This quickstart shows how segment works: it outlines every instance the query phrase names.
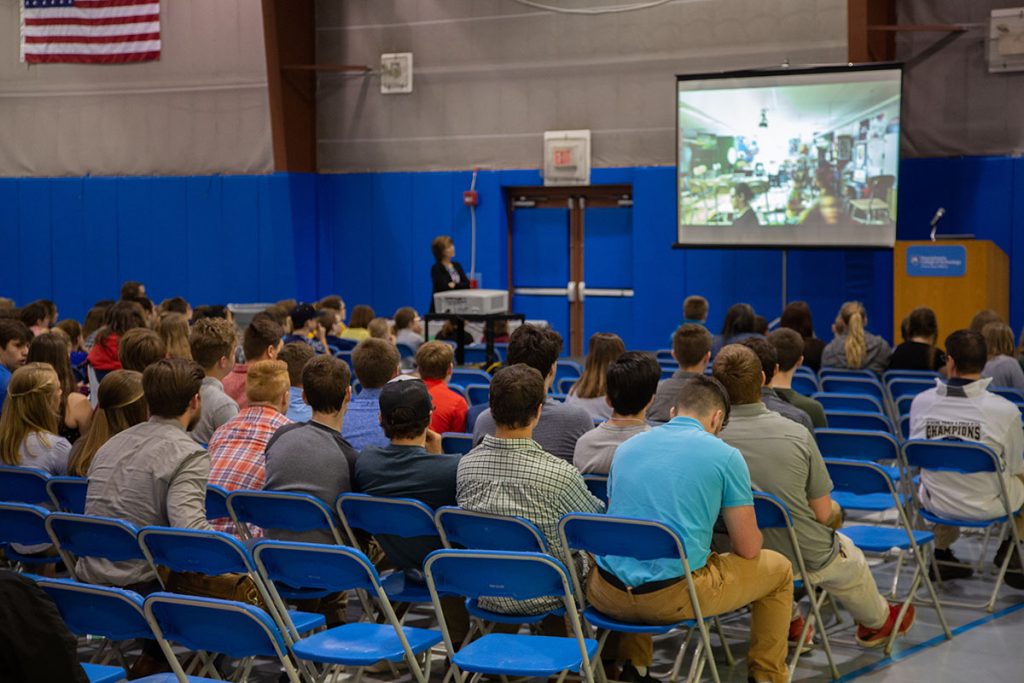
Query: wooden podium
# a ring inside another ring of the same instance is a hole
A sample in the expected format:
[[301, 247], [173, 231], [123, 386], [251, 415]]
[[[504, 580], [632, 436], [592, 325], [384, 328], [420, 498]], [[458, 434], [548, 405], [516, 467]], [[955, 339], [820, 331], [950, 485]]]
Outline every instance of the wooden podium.
[[939, 345], [950, 332], [968, 327], [975, 313], [983, 309], [991, 309], [1007, 321], [1009, 310], [1009, 264], [1007, 254], [990, 240], [961, 240], [919, 241], [896, 241], [894, 256], [894, 342], [898, 344], [901, 321], [917, 306], [927, 306], [935, 311], [939, 329]]

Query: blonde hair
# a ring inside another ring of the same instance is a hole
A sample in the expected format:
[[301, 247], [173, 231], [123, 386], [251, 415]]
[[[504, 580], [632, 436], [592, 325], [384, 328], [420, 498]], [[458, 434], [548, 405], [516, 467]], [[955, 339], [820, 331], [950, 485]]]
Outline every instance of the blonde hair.
[[1014, 343], [1013, 332], [1009, 326], [1001, 322], [991, 322], [984, 326], [981, 333], [985, 341], [987, 352], [987, 358], [990, 359], [1003, 355], [1008, 356], [1013, 356], [1014, 352]]
[[148, 419], [148, 405], [145, 398], [142, 385], [142, 372], [120, 369], [108, 373], [100, 383], [98, 391], [98, 403], [89, 432], [82, 438], [80, 446], [77, 442], [68, 469], [71, 475], [85, 477], [96, 453], [111, 437], [127, 429]]
[[620, 357], [626, 350], [622, 339], [617, 335], [610, 333], [596, 333], [589, 339], [589, 353], [586, 359], [584, 371], [579, 379], [571, 388], [569, 392], [580, 398], [595, 398], [606, 395], [606, 378], [608, 367]]
[[855, 369], [862, 367], [866, 350], [865, 333], [865, 328], [867, 321], [866, 311], [861, 303], [857, 301], [848, 301], [843, 304], [835, 321], [836, 333], [847, 337], [844, 346], [845, 355], [848, 367]]
[[7, 395], [0, 418], [0, 460], [7, 465], [18, 465], [22, 462], [19, 450], [24, 439], [31, 433], [37, 433], [44, 446], [50, 447], [46, 434], [55, 435], [58, 429], [58, 416], [52, 405], [51, 395], [54, 389], [61, 387], [56, 372], [49, 363], [32, 362], [20, 367], [13, 373], [7, 388]]
[[192, 356], [189, 339], [190, 331], [189, 322], [185, 315], [177, 312], [166, 312], [161, 315], [156, 326], [156, 331], [164, 342], [168, 356], [172, 358], [183, 358], [187, 360], [192, 360]]
[[249, 403], [274, 403], [280, 400], [283, 394], [287, 393], [291, 385], [289, 377], [288, 364], [281, 360], [266, 360], [255, 362], [248, 366], [245, 391]]

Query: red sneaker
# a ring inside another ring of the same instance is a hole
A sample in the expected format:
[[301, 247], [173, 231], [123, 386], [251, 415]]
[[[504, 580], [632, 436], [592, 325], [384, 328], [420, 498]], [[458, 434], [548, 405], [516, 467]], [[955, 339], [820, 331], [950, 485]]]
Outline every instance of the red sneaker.
[[791, 621], [789, 630], [788, 641], [790, 647], [793, 648], [800, 646], [802, 654], [811, 650], [813, 646], [814, 627], [811, 626], [803, 643], [798, 643], [805, 626], [805, 620], [801, 615], [795, 619]]
[[[871, 629], [859, 624], [857, 631], [856, 638], [859, 645], [866, 648], [872, 648], [884, 645], [890, 636], [894, 627], [901, 608], [900, 604], [889, 604], [889, 615], [885, 624], [881, 628]], [[907, 610], [897, 632], [897, 636], [902, 636], [910, 629], [914, 622], [916, 613], [914, 606], [910, 604]]]

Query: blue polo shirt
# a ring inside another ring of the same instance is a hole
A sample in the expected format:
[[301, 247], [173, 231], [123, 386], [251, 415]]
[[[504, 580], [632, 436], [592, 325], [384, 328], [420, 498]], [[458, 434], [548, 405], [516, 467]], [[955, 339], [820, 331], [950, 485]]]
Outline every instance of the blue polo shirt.
[[[707, 432], [697, 420], [686, 417], [676, 417], [663, 425], [630, 438], [616, 449], [610, 472], [608, 514], [657, 520], [666, 524], [682, 537], [692, 572], [702, 568], [707, 562], [715, 523], [723, 507], [753, 506], [749, 470], [740, 452]], [[683, 573], [681, 563], [673, 560], [640, 560], [611, 556], [597, 558], [598, 564], [629, 586], [680, 577]]]

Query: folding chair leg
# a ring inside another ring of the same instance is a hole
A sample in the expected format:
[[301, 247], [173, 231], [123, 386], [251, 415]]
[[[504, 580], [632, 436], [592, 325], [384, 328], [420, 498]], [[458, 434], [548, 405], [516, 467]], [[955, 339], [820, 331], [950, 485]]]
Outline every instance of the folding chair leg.
[[[711, 670], [712, 676], [715, 683], [721, 683], [716, 664], [713, 658], [713, 652], [710, 641], [710, 637], [706, 625], [702, 619], [698, 619], [698, 628], [700, 632], [700, 639], [705, 651], [705, 655], [703, 659], [707, 661]], [[703, 668], [703, 660], [700, 667]], [[698, 680], [700, 674], [698, 672]]]
[[896, 600], [898, 592], [898, 584], [901, 573], [904, 560], [904, 553], [900, 551], [897, 558], [897, 562], [892, 581], [891, 589], [889, 595], [889, 599]]
[[689, 629], [682, 643], [679, 648], [675, 658], [669, 679], [671, 683], [676, 683], [681, 668], [682, 662], [689, 645], [693, 633], [693, 629]]
[[605, 673], [601, 658], [606, 641], [610, 634], [610, 630], [602, 632], [598, 631], [597, 646], [594, 657], [595, 664], [594, 668], [595, 676], [599, 683], [607, 683], [607, 677]]
[[700, 681], [703, 671], [705, 661], [707, 658], [707, 652], [702, 642], [698, 640], [694, 653], [689, 672], [685, 683], [695, 683]]
[[[916, 564], [916, 574], [925, 585], [942, 627], [946, 640], [952, 640], [952, 635], [933, 584], [928, 575], [927, 568], [927, 564], [922, 556], [922, 552], [919, 546], [916, 551], [912, 550]], [[909, 593], [908, 599], [911, 599], [916, 594], [916, 590]]]
[[715, 616], [713, 619], [716, 631], [721, 642], [727, 663], [729, 667], [735, 667], [735, 659], [733, 655], [729, 644], [725, 637], [722, 625], [719, 617]]

